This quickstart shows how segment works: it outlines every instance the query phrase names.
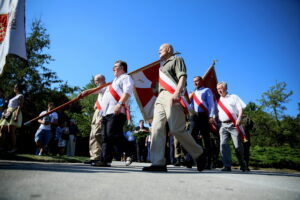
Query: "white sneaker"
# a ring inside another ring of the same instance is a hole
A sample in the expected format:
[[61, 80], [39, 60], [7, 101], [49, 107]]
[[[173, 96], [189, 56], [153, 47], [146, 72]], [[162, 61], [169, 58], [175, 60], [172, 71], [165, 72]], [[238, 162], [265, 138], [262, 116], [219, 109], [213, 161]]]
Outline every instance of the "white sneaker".
[[127, 166], [131, 165], [132, 161], [131, 157], [127, 157], [125, 164]]

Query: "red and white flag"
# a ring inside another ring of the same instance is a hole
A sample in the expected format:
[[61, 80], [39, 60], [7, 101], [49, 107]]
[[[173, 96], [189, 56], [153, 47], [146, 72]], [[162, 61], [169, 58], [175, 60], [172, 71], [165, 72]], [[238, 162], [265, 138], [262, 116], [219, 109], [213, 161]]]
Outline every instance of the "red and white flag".
[[150, 64], [131, 73], [130, 74], [134, 82], [135, 86], [134, 93], [137, 103], [138, 104], [144, 119], [145, 120], [150, 120], [153, 118], [154, 104], [158, 95], [159, 74], [160, 62], [161, 61], [157, 61]]
[[25, 28], [25, 0], [0, 0], [0, 74], [2, 74], [4, 66], [6, 62], [6, 56], [9, 54], [14, 54], [22, 58], [27, 59], [26, 53]]
[[216, 62], [217, 61], [213, 61], [212, 65], [210, 66], [208, 70], [203, 77], [203, 83], [204, 87], [210, 88], [212, 91], [214, 95], [215, 100], [219, 99], [219, 95], [217, 91], [217, 83], [218, 83], [216, 74], [214, 66]]

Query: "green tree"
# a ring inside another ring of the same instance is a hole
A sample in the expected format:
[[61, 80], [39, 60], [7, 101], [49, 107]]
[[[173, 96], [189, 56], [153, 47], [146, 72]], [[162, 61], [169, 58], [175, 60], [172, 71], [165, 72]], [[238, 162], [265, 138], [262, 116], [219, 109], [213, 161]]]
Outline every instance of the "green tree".
[[289, 102], [289, 98], [293, 93], [293, 91], [287, 91], [287, 87], [286, 89], [287, 84], [284, 82], [276, 82], [275, 86], [271, 86], [270, 89], [262, 94], [262, 99], [258, 99], [261, 104], [263, 106], [261, 107], [271, 111], [272, 114], [275, 118], [278, 126], [280, 126], [280, 122], [279, 121], [281, 118], [284, 110], [286, 110], [286, 108], [284, 105], [284, 104]]
[[[13, 85], [17, 83], [22, 84], [25, 86], [23, 93], [25, 97], [24, 107], [22, 109], [24, 123], [25, 122], [37, 116], [42, 111], [47, 109], [47, 102], [51, 101], [58, 105], [59, 105], [68, 101], [68, 95], [74, 92], [79, 88], [75, 87], [71, 87], [65, 82], [64, 82], [58, 78], [56, 73], [51, 70], [47, 66], [53, 59], [51, 55], [46, 52], [50, 47], [50, 41], [49, 36], [41, 21], [34, 21], [31, 26], [31, 31], [28, 35], [26, 41], [26, 51], [28, 60], [26, 61], [16, 56], [11, 55], [7, 56], [7, 63], [1, 76], [0, 81], [1, 88], [4, 90], [5, 97], [9, 98], [14, 95], [13, 92]], [[17, 130], [22, 133], [19, 139], [22, 145], [27, 145], [32, 144], [31, 148], [34, 148], [33, 137], [39, 123], [34, 123], [28, 126]], [[28, 147], [24, 147], [23, 150], [28, 152]], [[60, 110], [59, 115], [64, 114]]]
[[[78, 128], [79, 128], [80, 134], [83, 138], [89, 136], [91, 128], [90, 126], [94, 112], [94, 105], [97, 98], [97, 95], [91, 94], [82, 99], [77, 103], [74, 104], [69, 110], [65, 111], [65, 112], [69, 118], [72, 118], [76, 120]], [[94, 84], [93, 77], [92, 78], [88, 84], [83, 88], [83, 90], [87, 90], [88, 89], [93, 88], [97, 85]], [[76, 98], [76, 94], [72, 94], [72, 98]]]

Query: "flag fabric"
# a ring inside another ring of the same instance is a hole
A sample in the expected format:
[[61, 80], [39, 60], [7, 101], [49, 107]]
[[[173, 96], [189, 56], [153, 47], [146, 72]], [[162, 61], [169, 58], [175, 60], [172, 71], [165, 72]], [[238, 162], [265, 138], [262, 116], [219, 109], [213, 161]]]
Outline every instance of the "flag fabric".
[[[129, 73], [133, 80], [135, 85], [134, 94], [139, 107], [143, 116], [144, 120], [150, 120], [153, 118], [154, 104], [158, 95], [159, 74], [160, 64], [160, 60], [152, 63], [133, 72]], [[214, 67], [215, 60], [206, 73], [203, 77], [203, 82], [205, 87], [207, 87], [211, 89], [216, 99], [218, 99], [219, 95], [216, 88], [217, 84], [217, 79]]]
[[138, 104], [144, 119], [145, 120], [150, 120], [153, 118], [154, 104], [158, 95], [159, 74], [160, 62], [161, 61], [156, 61], [138, 70], [131, 73], [130, 74], [134, 82], [135, 86], [134, 93], [137, 103]]
[[215, 65], [215, 61], [214, 60], [211, 66], [210, 66], [208, 70], [203, 77], [203, 83], [204, 87], [210, 88], [212, 91], [214, 95], [215, 100], [219, 99], [219, 95], [217, 91], [217, 83], [218, 83], [216, 74], [214, 66]]
[[25, 38], [25, 0], [0, 0], [0, 74], [2, 74], [4, 66], [6, 62], [6, 56], [9, 54], [14, 54], [22, 58], [27, 59], [26, 53]]

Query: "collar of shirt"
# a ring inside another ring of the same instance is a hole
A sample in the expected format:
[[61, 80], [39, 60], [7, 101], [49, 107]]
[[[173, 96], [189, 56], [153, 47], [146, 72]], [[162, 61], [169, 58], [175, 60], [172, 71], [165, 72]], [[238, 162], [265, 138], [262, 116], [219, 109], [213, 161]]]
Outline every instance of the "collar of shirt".
[[174, 60], [175, 58], [174, 54], [173, 56], [169, 57], [167, 60], [162, 62], [162, 66], [163, 66], [170, 61]]

